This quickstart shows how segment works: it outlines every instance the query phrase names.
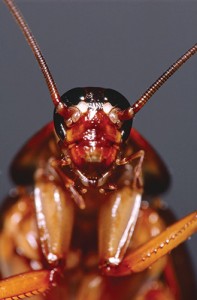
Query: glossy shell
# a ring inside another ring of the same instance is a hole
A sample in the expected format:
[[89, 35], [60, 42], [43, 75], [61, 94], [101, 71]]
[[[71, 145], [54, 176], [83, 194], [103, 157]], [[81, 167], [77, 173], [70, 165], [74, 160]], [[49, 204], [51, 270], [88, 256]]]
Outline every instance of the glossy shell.
[[[56, 144], [57, 140], [54, 131], [54, 126], [52, 121], [42, 129], [33, 137], [25, 144], [16, 156], [11, 165], [11, 170], [10, 168], [11, 175], [15, 183], [21, 185], [28, 185], [33, 183], [33, 175], [38, 163], [38, 161], [42, 160], [47, 161], [52, 155], [57, 157], [61, 157], [60, 152]], [[146, 152], [145, 160], [143, 166], [143, 171], [145, 190], [145, 194], [152, 195], [157, 195], [166, 191], [169, 186], [170, 182], [170, 176], [168, 171], [164, 163], [160, 157], [151, 145], [134, 129], [132, 129], [130, 135], [128, 142], [124, 146], [124, 150], [128, 155], [142, 149], [144, 149]]]

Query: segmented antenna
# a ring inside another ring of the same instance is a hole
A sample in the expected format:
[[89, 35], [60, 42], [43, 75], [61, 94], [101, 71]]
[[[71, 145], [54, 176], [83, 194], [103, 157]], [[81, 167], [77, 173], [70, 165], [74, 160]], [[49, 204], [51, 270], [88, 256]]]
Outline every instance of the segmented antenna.
[[189, 58], [197, 52], [197, 44], [196, 44], [191, 48], [183, 55], [162, 74], [146, 91], [132, 106], [133, 114], [136, 114], [147, 102], [158, 89], [175, 73]]
[[56, 108], [60, 103], [60, 96], [53, 78], [48, 67], [46, 62], [36, 41], [32, 33], [18, 8], [15, 6], [14, 1], [10, 0], [4, 0], [5, 3], [8, 7], [13, 16], [21, 29], [30, 47], [34, 54], [44, 76], [51, 96], [53, 102]]
[[[19, 25], [38, 62], [45, 79], [53, 102], [56, 108], [57, 107], [60, 114], [67, 116], [68, 112], [67, 108], [62, 104], [60, 100], [60, 96], [53, 78], [50, 72], [45, 60], [37, 43], [30, 30], [21, 13], [12, 0], [4, 0], [15, 19]], [[178, 70], [189, 58], [197, 52], [197, 44], [196, 44], [191, 48], [183, 55], [162, 74], [146, 91], [131, 107], [128, 112], [128, 116], [131, 118], [144, 106], [158, 89]]]

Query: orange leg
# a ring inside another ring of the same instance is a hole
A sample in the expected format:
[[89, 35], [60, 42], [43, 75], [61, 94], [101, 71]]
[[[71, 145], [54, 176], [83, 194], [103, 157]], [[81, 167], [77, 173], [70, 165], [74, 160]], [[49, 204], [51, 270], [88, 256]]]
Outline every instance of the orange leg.
[[81, 210], [85, 208], [85, 203], [83, 198], [80, 194], [76, 189], [75, 186], [75, 182], [71, 179], [63, 172], [62, 167], [66, 166], [70, 164], [70, 159], [64, 159], [58, 160], [60, 159], [51, 158], [49, 161], [50, 167], [54, 169], [57, 173], [59, 177], [59, 179], [61, 179], [63, 184], [66, 189], [67, 190], [69, 191], [72, 198]]
[[[41, 168], [37, 173], [35, 181], [35, 189], [34, 193], [35, 207], [35, 211], [37, 219], [37, 225], [39, 236], [38, 240], [42, 250], [42, 253], [45, 258], [43, 263], [47, 266], [46, 269], [27, 271], [0, 281], [0, 299], [20, 299], [43, 293], [44, 293], [53, 286], [57, 285], [59, 282], [58, 280], [64, 267], [66, 255], [70, 246], [70, 241], [72, 233], [74, 214], [74, 204], [67, 191], [66, 194], [60, 184], [54, 179], [49, 178]], [[11, 244], [14, 243], [11, 239]], [[12, 260], [12, 254], [10, 258]]]
[[132, 165], [133, 169], [128, 173], [123, 173], [122, 179], [117, 183], [121, 186], [109, 195], [107, 194], [104, 196], [106, 199], [101, 206], [99, 213], [98, 225], [99, 245], [99, 254], [101, 267], [107, 260], [107, 262], [118, 265], [122, 260], [126, 252], [133, 234], [140, 209], [142, 195], [143, 191], [142, 168], [142, 164], [144, 157], [144, 151], [139, 151], [125, 158], [116, 161], [117, 165], [124, 165], [135, 160], [136, 162]]
[[65, 257], [69, 250], [74, 220], [74, 204], [68, 192], [66, 192], [59, 182], [54, 178], [50, 178], [50, 174], [45, 173], [45, 169], [40, 169], [36, 172], [35, 181], [34, 195], [35, 209], [40, 243], [43, 254], [50, 269], [54, 267], [63, 267], [64, 269]]
[[117, 265], [113, 264], [109, 261], [106, 261], [106, 263], [101, 265], [102, 273], [106, 275], [115, 276], [122, 276], [143, 271], [150, 266], [159, 259], [168, 253], [191, 236], [193, 234], [197, 231], [197, 212], [194, 212], [189, 215], [185, 217], [168, 228], [163, 232], [157, 236], [153, 238], [148, 242], [144, 244], [130, 254], [126, 255], [122, 262]]
[[21, 275], [12, 276], [8, 278], [1, 281], [0, 282], [0, 299], [9, 300], [14, 299], [12, 300], [21, 299], [42, 293], [43, 293], [50, 289], [51, 287], [56, 285], [58, 280], [58, 270], [55, 269], [51, 271], [47, 270], [32, 271], [20, 274]]

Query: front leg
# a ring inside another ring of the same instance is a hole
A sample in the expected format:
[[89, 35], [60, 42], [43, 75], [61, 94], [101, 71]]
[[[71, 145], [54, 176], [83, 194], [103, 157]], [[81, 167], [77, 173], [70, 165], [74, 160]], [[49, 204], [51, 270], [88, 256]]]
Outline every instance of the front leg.
[[12, 203], [12, 205], [7, 207], [4, 212], [0, 238], [0, 250], [1, 256], [0, 263], [2, 276], [7, 278], [0, 281], [0, 299], [20, 299], [36, 295], [38, 295], [32, 298], [38, 300], [44, 299], [40, 293], [44, 293], [57, 283], [59, 287], [59, 277], [60, 273], [57, 268], [53, 269], [41, 269], [46, 267], [43, 261], [43, 257], [40, 250], [40, 245], [36, 223], [34, 206], [33, 201], [33, 197], [24, 189], [18, 188], [16, 194], [11, 196], [7, 199], [8, 203]]
[[24, 273], [10, 277], [1, 281], [0, 282], [0, 299], [20, 299], [43, 293], [50, 289], [52, 287], [58, 285], [61, 280], [61, 275], [65, 267], [67, 254], [69, 250], [74, 218], [74, 203], [71, 198], [69, 192], [65, 190], [58, 180], [47, 170], [41, 167], [37, 172], [35, 178], [34, 198], [35, 204], [35, 212], [37, 221], [39, 245], [41, 245], [42, 253], [44, 257], [44, 261], [42, 261], [43, 269], [39, 270], [30, 270]]
[[138, 161], [133, 168], [133, 172], [125, 172], [120, 180], [122, 187], [110, 194], [105, 195], [105, 199], [101, 206], [99, 213], [99, 222], [98, 226], [99, 238], [99, 248], [100, 266], [103, 270], [109, 265], [119, 265], [125, 254], [131, 239], [133, 233], [140, 209], [142, 195], [143, 191], [142, 170], [142, 164], [144, 157], [144, 151], [140, 151], [122, 160], [117, 160], [117, 165], [124, 165], [134, 160]]
[[142, 194], [142, 181], [141, 170], [144, 157], [144, 151], [140, 151], [135, 154], [117, 161], [117, 165], [124, 165], [135, 159], [139, 159], [133, 171], [133, 179], [130, 186], [126, 186], [120, 190], [112, 194], [101, 207], [99, 221], [99, 245], [100, 249], [99, 253], [100, 257], [100, 267], [103, 274], [114, 276], [121, 276], [143, 271], [180, 244], [197, 231], [197, 213], [195, 212], [179, 221], [165, 230], [165, 231], [144, 244], [134, 251], [124, 257], [126, 251], [132, 235], [139, 212], [138, 199], [140, 199]]
[[197, 211], [194, 212], [170, 226], [164, 231], [144, 244], [140, 246], [135, 250], [128, 254], [126, 256], [119, 265], [108, 265], [108, 268], [103, 269], [103, 273], [110, 276], [123, 276], [144, 271], [146, 269], [176, 247], [181, 243], [188, 239], [191, 235], [197, 232]]
[[35, 186], [34, 195], [35, 207], [38, 229], [41, 247], [45, 258], [49, 268], [58, 267], [64, 268], [65, 259], [69, 249], [70, 245], [71, 236], [73, 227], [74, 215], [74, 204], [70, 196], [69, 192], [65, 190], [63, 186], [51, 174], [47, 174], [44, 169], [39, 169], [35, 177]]
[[133, 190], [128, 187], [126, 187], [114, 192], [114, 193], [109, 196], [102, 205], [100, 209], [99, 216], [98, 233], [99, 231], [99, 249], [100, 265], [102, 269], [111, 264], [114, 265], [118, 265], [122, 260], [124, 256], [131, 239], [139, 213], [141, 202], [141, 193]]

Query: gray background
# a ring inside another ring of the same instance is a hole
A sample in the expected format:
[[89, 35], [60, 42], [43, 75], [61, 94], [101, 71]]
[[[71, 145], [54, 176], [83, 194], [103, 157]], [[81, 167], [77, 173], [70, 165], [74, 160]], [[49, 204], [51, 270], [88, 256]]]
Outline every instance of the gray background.
[[[63, 1], [29, 1], [17, 1], [28, 23], [40, 45], [57, 83], [61, 94], [71, 88], [79, 86], [100, 86], [113, 88], [124, 94], [133, 103], [167, 67], [196, 42], [197, 32], [197, 1]], [[197, 101], [196, 97], [197, 87], [197, 54], [154, 96], [152, 100], [136, 117], [134, 125], [155, 147], [166, 162], [172, 175], [173, 183], [171, 188], [164, 198], [179, 218], [196, 209], [197, 189], [196, 175], [197, 165], [197, 141], [196, 137], [197, 123]], [[0, 157], [0, 193], [2, 198], [13, 184], [9, 182], [7, 170], [14, 154], [18, 151], [23, 143], [52, 118], [53, 107], [44, 82], [33, 56], [16, 25], [1, 1], [0, 6]], [[197, 270], [197, 237], [193, 236], [187, 243]]]

